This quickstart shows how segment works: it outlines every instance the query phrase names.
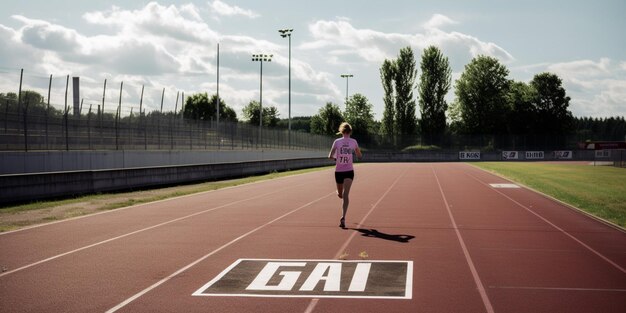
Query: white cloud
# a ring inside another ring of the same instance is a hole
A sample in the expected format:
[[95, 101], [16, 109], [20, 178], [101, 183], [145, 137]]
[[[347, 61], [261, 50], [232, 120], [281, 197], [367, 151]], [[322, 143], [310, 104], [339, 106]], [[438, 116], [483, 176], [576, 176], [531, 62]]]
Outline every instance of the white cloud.
[[3, 44], [0, 45], [0, 60], [6, 60], [8, 64], [12, 64], [11, 67], [18, 67], [33, 63], [33, 60], [41, 60], [42, 52], [21, 42], [20, 33], [13, 29], [0, 24], [0, 40]]
[[447, 32], [437, 28], [442, 26], [456, 23], [443, 15], [436, 14], [425, 25], [429, 27], [426, 32], [422, 34], [385, 33], [369, 29], [357, 29], [350, 22], [341, 20], [333, 21], [320, 20], [309, 25], [309, 30], [315, 40], [302, 45], [301, 48], [310, 50], [323, 49], [330, 55], [336, 57], [337, 62], [343, 62], [355, 55], [364, 60], [370, 62], [380, 63], [387, 58], [394, 58], [397, 54], [399, 49], [411, 45], [416, 53], [420, 53], [425, 48], [431, 45], [435, 45], [441, 48], [454, 65], [461, 66], [468, 63], [470, 59], [479, 55], [487, 55], [495, 57], [508, 64], [514, 60], [513, 56], [503, 48], [492, 42], [485, 42], [475, 37], [458, 32]]
[[107, 26], [119, 29], [118, 36], [122, 36], [139, 38], [141, 37], [150, 36], [152, 41], [162, 41], [168, 39], [189, 42], [206, 42], [215, 41], [218, 36], [201, 18], [199, 14], [199, 10], [193, 5], [184, 5], [180, 8], [172, 5], [166, 7], [154, 2], [150, 2], [146, 6], [139, 10], [122, 10], [117, 7], [112, 7], [112, 9], [107, 11], [88, 12], [83, 15], [83, 19], [88, 22], [94, 24]]
[[459, 23], [446, 16], [441, 14], [434, 14], [431, 18], [431, 19], [422, 25], [426, 29], [439, 29], [445, 26], [450, 25], [457, 24]]
[[54, 64], [61, 69], [70, 70], [74, 67], [74, 73], [77, 68], [69, 64], [79, 64], [93, 66], [93, 69], [106, 68], [134, 74], [147, 75], [176, 72], [180, 62], [160, 44], [144, 38], [140, 39], [120, 33], [112, 36], [101, 35], [89, 37], [79, 34], [78, 31], [44, 21], [31, 19], [21, 16], [14, 16], [15, 19], [25, 24], [19, 31], [21, 43], [43, 51], [47, 51], [47, 59], [54, 58], [56, 62], [41, 62], [45, 67]]
[[389, 34], [368, 29], [359, 29], [355, 28], [347, 21], [342, 20], [334, 21], [330, 21], [320, 20], [309, 25], [309, 31], [315, 40], [301, 46], [302, 49], [311, 50], [316, 50], [321, 49], [334, 56], [344, 56], [348, 57], [356, 54], [362, 59], [371, 62], [379, 62], [396, 54], [400, 47], [409, 43], [415, 37], [410, 35], [396, 34]]
[[224, 2], [216, 0], [209, 4], [212, 10], [212, 11], [219, 15], [224, 16], [238, 16], [238, 15], [250, 18], [256, 18], [260, 16], [260, 15], [250, 10], [246, 10], [241, 8], [237, 6], [231, 6]]
[[[614, 66], [615, 62], [607, 58], [602, 58], [598, 61], [590, 60], [579, 60], [568, 62], [551, 64], [545, 67], [546, 71], [551, 72], [559, 76], [563, 81], [563, 85], [571, 99], [570, 105], [570, 109], [575, 116], [583, 116], [602, 117], [618, 115], [626, 116], [626, 74], [625, 69], [621, 66]], [[621, 65], [625, 64], [622, 60]]]
[[85, 40], [83, 36], [79, 35], [75, 30], [69, 29], [59, 25], [52, 24], [46, 21], [31, 19], [18, 15], [14, 15], [11, 17], [23, 23], [25, 26], [20, 29], [18, 33], [20, 38], [23, 43], [37, 48], [65, 53], [70, 53], [80, 49]]
[[610, 75], [612, 70], [611, 60], [607, 58], [603, 58], [596, 62], [589, 60], [581, 60], [563, 63], [559, 63], [553, 64], [547, 67], [547, 70], [554, 73], [565, 76], [575, 76], [598, 77]]
[[191, 4], [186, 4], [182, 5], [180, 9], [181, 15], [182, 15], [192, 20], [194, 20], [200, 22], [203, 20], [200, 15], [200, 11], [195, 5], [190, 3]]

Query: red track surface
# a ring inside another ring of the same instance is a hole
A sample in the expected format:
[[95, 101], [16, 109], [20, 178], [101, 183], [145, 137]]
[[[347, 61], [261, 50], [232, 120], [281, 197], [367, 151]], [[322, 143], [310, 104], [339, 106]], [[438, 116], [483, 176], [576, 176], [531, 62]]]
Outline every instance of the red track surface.
[[[463, 163], [406, 164], [361, 164], [357, 166], [345, 231], [337, 227], [341, 204], [335, 195], [332, 170], [327, 170], [142, 205], [0, 235], [0, 264], [5, 270], [0, 276], [0, 312], [104, 312], [111, 309], [118, 312], [624, 312], [626, 307], [626, 234], [527, 189], [493, 189], [489, 183], [508, 183], [502, 179]], [[192, 294], [239, 258], [293, 259], [335, 259], [346, 252], [348, 260], [358, 260], [364, 250], [371, 260], [413, 260], [412, 300], [307, 298], [197, 297]], [[400, 242], [397, 235], [405, 235], [409, 242]]]

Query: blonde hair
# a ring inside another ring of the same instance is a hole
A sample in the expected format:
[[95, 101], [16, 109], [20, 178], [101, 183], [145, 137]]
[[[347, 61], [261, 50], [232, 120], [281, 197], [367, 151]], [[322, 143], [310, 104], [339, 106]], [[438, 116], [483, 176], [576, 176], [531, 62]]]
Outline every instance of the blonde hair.
[[337, 135], [346, 133], [349, 134], [352, 132], [352, 128], [350, 124], [346, 122], [344, 122], [340, 124]]

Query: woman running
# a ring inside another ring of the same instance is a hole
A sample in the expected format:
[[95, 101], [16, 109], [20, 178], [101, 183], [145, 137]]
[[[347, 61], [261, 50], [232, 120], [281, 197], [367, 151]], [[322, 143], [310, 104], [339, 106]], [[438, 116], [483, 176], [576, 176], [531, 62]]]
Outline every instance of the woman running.
[[328, 157], [336, 160], [336, 164], [335, 179], [337, 187], [337, 194], [339, 198], [343, 200], [342, 207], [342, 215], [339, 227], [345, 228], [345, 218], [349, 203], [349, 193], [354, 178], [353, 161], [353, 152], [360, 159], [362, 154], [355, 139], [350, 138], [352, 127], [347, 123], [345, 122], [340, 125], [338, 134], [342, 134], [342, 137], [335, 140]]

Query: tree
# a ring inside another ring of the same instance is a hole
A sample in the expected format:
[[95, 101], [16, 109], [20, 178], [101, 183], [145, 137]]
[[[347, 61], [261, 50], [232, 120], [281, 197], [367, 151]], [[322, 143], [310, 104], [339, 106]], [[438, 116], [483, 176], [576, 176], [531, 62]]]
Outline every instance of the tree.
[[446, 111], [448, 107], [445, 98], [451, 86], [451, 69], [449, 63], [448, 58], [443, 56], [440, 50], [434, 46], [430, 46], [424, 50], [420, 67], [422, 72], [418, 86], [421, 117], [420, 127], [427, 144], [439, 143], [441, 136], [445, 131], [446, 127]]
[[449, 106], [447, 112], [450, 122], [449, 128], [452, 133], [456, 134], [460, 134], [465, 132], [462, 118], [461, 106], [456, 98]]
[[[260, 106], [259, 102], [252, 100], [247, 106], [243, 108], [243, 117], [247, 120], [249, 124], [255, 125], [259, 125], [259, 120]], [[272, 106], [270, 107], [265, 106], [267, 107], [263, 107], [263, 112], [262, 116], [263, 120], [262, 126], [275, 127], [280, 119], [278, 118], [279, 114], [277, 108]]]
[[372, 142], [372, 134], [375, 133], [375, 129], [376, 125], [372, 111], [373, 106], [366, 97], [358, 93], [356, 93], [348, 100], [344, 114], [345, 120], [350, 123], [353, 129], [352, 136], [360, 142], [366, 144]]
[[[20, 109], [20, 114], [24, 113], [28, 105], [28, 114], [44, 115], [47, 110], [47, 105], [44, 101], [44, 97], [36, 91], [28, 90], [23, 90], [20, 97], [21, 103], [18, 104], [18, 97], [17, 93], [9, 92], [5, 94], [0, 92], [0, 103], [6, 111], [16, 112]], [[52, 107], [51, 108], [50, 114], [56, 114], [60, 115], [63, 114]]]
[[280, 119], [279, 118], [280, 113], [279, 115], [278, 109], [274, 106], [269, 107], [263, 108], [263, 118], [264, 124], [268, 126], [269, 127], [275, 127], [277, 126]]
[[566, 135], [573, 127], [573, 118], [571, 113], [568, 109], [570, 97], [566, 96], [566, 92], [562, 85], [562, 81], [557, 75], [550, 73], [542, 73], [534, 76], [530, 84], [535, 91], [532, 102], [537, 111], [538, 116], [538, 131], [543, 134], [556, 135]]
[[316, 134], [334, 136], [338, 131], [339, 125], [345, 120], [338, 105], [328, 102], [324, 107], [320, 108], [319, 113], [311, 118], [311, 133]]
[[537, 131], [535, 129], [537, 114], [537, 112], [532, 102], [534, 91], [531, 86], [523, 82], [512, 82], [509, 91], [506, 96], [508, 105], [511, 109], [507, 118], [507, 124], [509, 129], [509, 133], [515, 135], [528, 135], [533, 134]]
[[415, 81], [417, 74], [416, 63], [413, 52], [410, 46], [401, 49], [398, 58], [395, 62], [395, 113], [396, 132], [400, 137], [403, 144], [407, 143], [410, 137], [416, 134], [417, 125], [416, 110], [416, 104], [412, 94], [415, 87]]
[[[199, 120], [215, 120], [216, 114], [216, 105], [217, 95], [213, 94], [209, 100], [207, 93], [198, 93], [186, 98], [183, 114], [184, 118]], [[228, 121], [237, 122], [237, 117], [236, 112], [231, 108], [226, 105], [221, 97], [219, 101], [220, 109], [219, 111], [220, 115], [220, 121]]]
[[509, 73], [508, 69], [504, 66], [500, 64], [496, 58], [481, 55], [475, 58], [466, 66], [464, 71], [461, 76], [456, 82], [456, 87], [455, 91], [462, 120], [462, 128], [464, 132], [471, 134], [501, 134], [506, 132], [506, 118], [508, 109], [506, 98], [509, 89], [510, 83], [507, 77]]
[[[298, 117], [292, 117], [291, 120], [291, 127], [292, 131], [299, 132], [310, 133], [311, 118], [313, 118], [309, 116], [302, 116]], [[277, 127], [283, 128], [286, 129], [288, 128], [288, 123], [289, 123], [288, 119], [280, 119], [277, 125]]]
[[395, 62], [391, 60], [385, 60], [380, 69], [380, 73], [384, 94], [383, 98], [384, 106], [383, 116], [381, 122], [380, 132], [384, 139], [391, 143], [395, 144], [395, 100], [394, 102], [395, 97], [394, 90]]

